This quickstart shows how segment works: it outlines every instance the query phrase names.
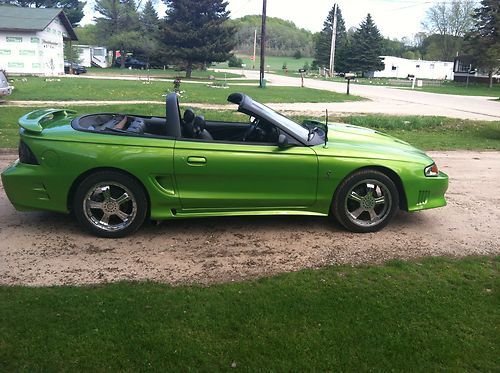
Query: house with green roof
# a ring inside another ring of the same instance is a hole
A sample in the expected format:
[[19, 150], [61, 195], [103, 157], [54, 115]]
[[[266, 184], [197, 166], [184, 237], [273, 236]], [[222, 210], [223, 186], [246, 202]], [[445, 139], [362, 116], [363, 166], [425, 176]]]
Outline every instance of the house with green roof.
[[63, 47], [65, 41], [76, 41], [77, 37], [67, 17], [61, 9], [47, 8], [30, 8], [10, 6], [0, 6], [0, 69], [4, 69], [10, 74], [20, 74], [50, 76], [60, 75], [64, 74], [64, 62]]

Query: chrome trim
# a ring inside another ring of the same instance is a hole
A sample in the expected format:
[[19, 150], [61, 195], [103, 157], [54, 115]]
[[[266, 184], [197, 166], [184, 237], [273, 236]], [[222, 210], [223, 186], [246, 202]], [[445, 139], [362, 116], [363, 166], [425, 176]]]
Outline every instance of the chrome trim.
[[83, 201], [83, 209], [86, 219], [97, 228], [109, 232], [114, 232], [122, 230], [128, 227], [134, 220], [137, 214], [137, 203], [134, 196], [127, 187], [117, 182], [101, 182], [96, 184], [90, 188]]

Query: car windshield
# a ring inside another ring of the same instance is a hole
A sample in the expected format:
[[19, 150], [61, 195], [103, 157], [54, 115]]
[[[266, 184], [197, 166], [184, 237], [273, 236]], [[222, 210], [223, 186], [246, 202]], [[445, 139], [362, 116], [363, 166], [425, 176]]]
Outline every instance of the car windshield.
[[309, 131], [308, 130], [289, 118], [283, 115], [278, 113], [265, 105], [262, 104], [255, 101], [252, 101], [254, 105], [266, 112], [266, 113], [271, 119], [280, 123], [281, 125], [294, 134], [298, 135], [303, 141], [307, 142], [308, 140]]

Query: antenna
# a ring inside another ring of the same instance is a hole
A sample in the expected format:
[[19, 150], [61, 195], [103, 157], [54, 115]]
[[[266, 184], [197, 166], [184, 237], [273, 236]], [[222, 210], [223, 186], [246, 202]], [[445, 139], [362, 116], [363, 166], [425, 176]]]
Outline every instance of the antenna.
[[329, 121], [328, 109], [326, 109], [326, 117], [325, 134], [325, 142], [324, 146], [326, 147], [327, 146], [328, 138], [328, 119]]

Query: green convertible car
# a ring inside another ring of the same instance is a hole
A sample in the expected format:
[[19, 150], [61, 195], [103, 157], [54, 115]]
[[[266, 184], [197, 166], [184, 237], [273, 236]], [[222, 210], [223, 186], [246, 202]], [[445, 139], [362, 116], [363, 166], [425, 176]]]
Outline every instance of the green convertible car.
[[166, 117], [135, 116], [104, 113], [77, 116], [73, 111], [56, 109], [36, 110], [19, 119], [20, 131], [19, 159], [2, 172], [2, 181], [9, 199], [17, 210], [48, 210], [64, 213], [73, 212], [82, 226], [101, 237], [121, 237], [138, 229], [146, 218], [156, 220], [216, 216], [293, 214], [302, 215], [333, 216], [347, 229], [357, 232], [374, 232], [386, 226], [398, 209], [413, 211], [444, 206], [448, 178], [425, 153], [404, 142], [374, 130], [348, 125], [309, 121], [299, 124], [240, 93], [233, 93], [227, 99], [238, 106], [238, 111], [249, 116], [249, 122], [206, 121], [188, 108], [181, 114], [177, 94], [168, 94], [166, 101]]

